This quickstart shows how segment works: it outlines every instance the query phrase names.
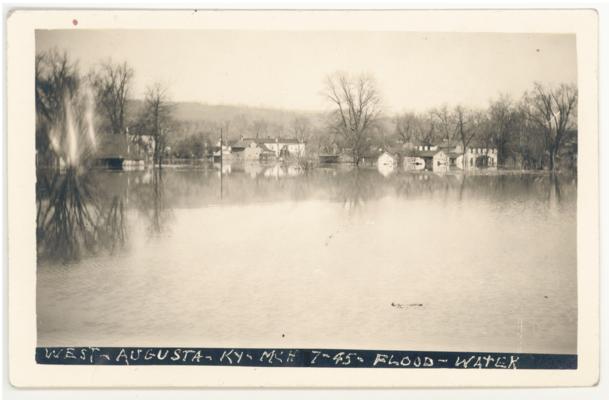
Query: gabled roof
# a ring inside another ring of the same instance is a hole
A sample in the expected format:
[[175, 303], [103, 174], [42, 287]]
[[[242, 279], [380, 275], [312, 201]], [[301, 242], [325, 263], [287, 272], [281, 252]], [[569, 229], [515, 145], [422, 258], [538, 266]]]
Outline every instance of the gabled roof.
[[264, 138], [243, 138], [242, 141], [247, 142], [254, 142], [258, 144], [264, 144], [268, 143], [270, 144], [274, 143], [285, 144], [299, 144], [304, 143], [306, 142], [302, 142], [295, 138], [268, 137]]
[[390, 151], [388, 150], [384, 150], [378, 153], [378, 155], [379, 157], [384, 154], [386, 154], [392, 157], [398, 157], [399, 155], [399, 153]]

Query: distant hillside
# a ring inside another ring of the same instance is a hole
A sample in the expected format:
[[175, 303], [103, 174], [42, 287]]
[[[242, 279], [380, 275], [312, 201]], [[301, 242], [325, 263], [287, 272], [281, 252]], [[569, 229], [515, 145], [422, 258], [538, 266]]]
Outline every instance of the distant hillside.
[[[234, 105], [212, 105], [203, 103], [191, 102], [173, 102], [173, 108], [172, 115], [175, 120], [183, 122], [199, 122], [203, 121], [220, 124], [226, 123], [227, 121], [240, 120], [250, 121], [263, 120], [270, 124], [279, 125], [290, 125], [296, 117], [307, 117], [313, 120], [317, 120], [322, 117], [322, 113], [308, 112], [304, 111], [254, 107]], [[132, 100], [129, 102], [130, 114], [137, 115], [141, 110], [143, 106], [143, 100]]]
[[174, 103], [175, 106], [173, 115], [177, 120], [188, 121], [199, 121], [203, 120], [212, 121], [229, 121], [234, 119], [243, 118], [251, 120], [263, 119], [270, 123], [279, 124], [289, 124], [295, 117], [304, 116], [312, 117], [320, 115], [316, 113], [288, 110], [231, 105], [210, 105], [201, 103], [187, 102]]
[[[311, 139], [315, 137], [329, 138], [324, 112], [311, 112], [295, 110], [254, 107], [235, 105], [214, 105], [192, 102], [173, 102], [172, 118], [178, 123], [178, 128], [171, 130], [170, 141], [175, 142], [187, 137], [196, 136], [202, 136], [217, 140], [222, 129], [225, 140], [237, 140], [240, 136], [253, 137], [273, 137], [277, 136], [286, 137], [296, 137], [296, 130], [302, 132], [303, 126], [307, 126], [305, 136]], [[133, 100], [128, 104], [130, 119], [135, 122], [144, 105], [143, 100]], [[392, 117], [384, 117], [379, 121], [387, 135], [394, 132]]]

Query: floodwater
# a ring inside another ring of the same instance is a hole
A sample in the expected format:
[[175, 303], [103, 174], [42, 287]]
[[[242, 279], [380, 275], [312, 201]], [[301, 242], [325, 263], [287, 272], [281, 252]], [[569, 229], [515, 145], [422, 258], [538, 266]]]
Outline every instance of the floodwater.
[[52, 177], [38, 177], [39, 221], [37, 289], [38, 342], [40, 346], [313, 347], [327, 348], [577, 353], [576, 181], [570, 177], [520, 173], [448, 174], [394, 172], [382, 174], [375, 169], [332, 167], [303, 171], [296, 166], [225, 165], [221, 180], [218, 168], [164, 168], [160, 174], [152, 171], [67, 173]]

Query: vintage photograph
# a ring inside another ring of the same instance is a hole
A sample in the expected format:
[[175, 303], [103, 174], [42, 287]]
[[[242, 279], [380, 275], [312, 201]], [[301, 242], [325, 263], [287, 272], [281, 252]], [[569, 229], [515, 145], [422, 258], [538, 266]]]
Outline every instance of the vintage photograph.
[[[48, 360], [62, 350], [64, 362], [76, 347], [88, 361], [95, 348], [159, 348], [142, 354], [117, 349], [115, 361], [184, 359], [238, 363], [242, 354], [228, 349], [277, 349], [265, 359], [291, 361], [278, 349], [336, 349], [342, 356], [316, 351], [305, 357], [310, 364], [325, 358], [347, 367], [367, 358], [356, 351], [375, 351], [367, 366], [412, 366], [417, 359], [387, 355], [382, 350], [402, 351], [564, 355], [578, 355], [577, 195], [578, 191], [578, 57], [575, 34], [364, 31], [328, 31], [65, 29], [35, 31], [35, 89], [36, 299], [37, 345]], [[478, 367], [516, 367], [518, 358], [462, 359]], [[165, 349], [221, 349], [208, 354]], [[424, 366], [439, 367], [444, 359], [431, 357]], [[542, 368], [577, 368], [557, 362]]]

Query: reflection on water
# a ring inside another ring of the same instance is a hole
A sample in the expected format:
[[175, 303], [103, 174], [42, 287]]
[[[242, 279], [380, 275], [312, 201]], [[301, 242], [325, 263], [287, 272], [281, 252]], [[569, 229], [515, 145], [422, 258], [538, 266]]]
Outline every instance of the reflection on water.
[[84, 253], [90, 253], [105, 249], [111, 252], [125, 242], [124, 194], [99, 193], [92, 179], [92, 175], [84, 173], [77, 168], [71, 167], [60, 173], [56, 171], [44, 171], [39, 174], [37, 185], [37, 238], [39, 259], [60, 259], [64, 261], [79, 258]]
[[[38, 287], [38, 337], [41, 345], [117, 345], [242, 346], [242, 332], [248, 331], [252, 346], [263, 346], [285, 333], [285, 346], [388, 347], [447, 350], [574, 352], [576, 345], [576, 182], [575, 177], [510, 173], [467, 174], [393, 171], [385, 177], [377, 170], [341, 166], [304, 170], [294, 165], [231, 164], [221, 175], [217, 166], [124, 172], [88, 171], [39, 172], [37, 187]], [[397, 310], [392, 304], [423, 303], [419, 310]]]

